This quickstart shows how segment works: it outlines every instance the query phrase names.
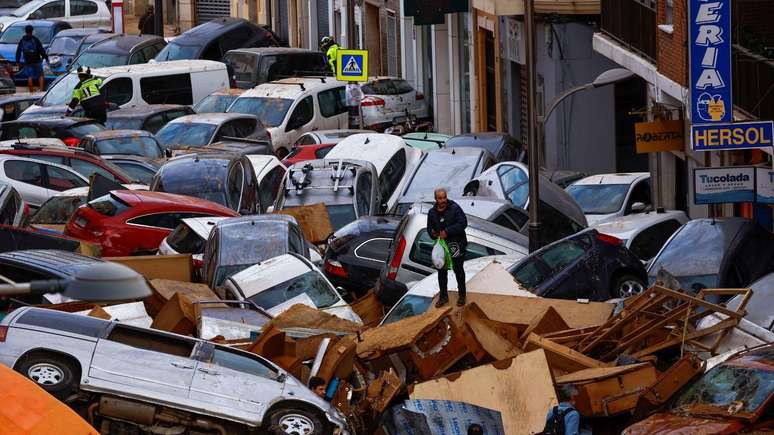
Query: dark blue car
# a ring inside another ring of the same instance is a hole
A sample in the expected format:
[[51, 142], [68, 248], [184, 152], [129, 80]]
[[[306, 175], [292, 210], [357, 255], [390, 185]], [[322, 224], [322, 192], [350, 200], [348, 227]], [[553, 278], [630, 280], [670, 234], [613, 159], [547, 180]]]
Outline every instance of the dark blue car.
[[49, 57], [48, 68], [46, 75], [47, 80], [51, 80], [67, 72], [70, 64], [75, 57], [82, 42], [89, 35], [106, 32], [104, 30], [96, 28], [76, 28], [63, 30], [56, 34], [47, 49], [47, 53]]
[[[33, 35], [37, 37], [41, 42], [46, 50], [56, 34], [63, 30], [72, 28], [69, 23], [62, 21], [32, 20], [15, 22], [4, 30], [0, 38], [0, 55], [5, 63], [15, 64], [16, 60], [16, 52], [19, 42], [25, 33], [25, 27], [29, 25], [33, 26]], [[27, 81], [27, 77], [23, 70], [14, 73], [13, 78], [15, 82], [22, 83]], [[49, 72], [47, 67], [44, 62], [44, 71], [47, 81], [53, 80], [54, 76]]]
[[510, 268], [509, 271], [522, 286], [541, 297], [563, 299], [588, 299], [592, 301], [603, 301], [614, 298], [627, 297], [642, 292], [647, 282], [647, 274], [640, 260], [625, 247], [622, 240], [600, 233], [593, 229], [589, 229], [557, 241], [531, 254]]

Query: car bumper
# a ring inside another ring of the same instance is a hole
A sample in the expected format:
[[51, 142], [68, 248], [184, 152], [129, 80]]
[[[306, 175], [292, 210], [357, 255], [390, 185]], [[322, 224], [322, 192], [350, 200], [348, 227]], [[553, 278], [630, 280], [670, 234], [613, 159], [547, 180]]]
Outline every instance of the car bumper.
[[381, 303], [386, 306], [392, 306], [408, 291], [408, 287], [403, 283], [397, 281], [386, 279], [386, 277], [381, 276], [376, 282], [374, 286], [374, 292]]

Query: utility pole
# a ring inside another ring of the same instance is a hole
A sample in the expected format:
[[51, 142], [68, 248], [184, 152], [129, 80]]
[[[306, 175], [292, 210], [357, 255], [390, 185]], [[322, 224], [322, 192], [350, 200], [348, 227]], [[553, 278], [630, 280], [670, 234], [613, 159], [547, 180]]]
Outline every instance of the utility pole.
[[164, 7], [163, 0], [154, 0], [154, 21], [155, 33], [159, 36], [164, 37]]
[[535, 52], [535, 41], [534, 0], [523, 0], [525, 8], [525, 33], [526, 63], [528, 83], [527, 108], [527, 126], [529, 181], [529, 221], [528, 225], [529, 251], [534, 252], [542, 246], [539, 207], [540, 152], [537, 138], [536, 97], [537, 78]]

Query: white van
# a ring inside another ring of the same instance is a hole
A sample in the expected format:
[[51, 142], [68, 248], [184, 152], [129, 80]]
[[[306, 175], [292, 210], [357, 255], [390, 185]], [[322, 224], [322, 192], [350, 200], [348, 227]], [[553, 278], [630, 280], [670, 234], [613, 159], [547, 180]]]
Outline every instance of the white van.
[[262, 84], [245, 92], [234, 101], [227, 111], [256, 115], [270, 133], [276, 154], [281, 158], [288, 154], [292, 145], [304, 133], [315, 130], [340, 129], [348, 129], [349, 119], [345, 89], [346, 83], [330, 77], [307, 77], [303, 78], [289, 78]]
[[[103, 82], [101, 90], [108, 102], [123, 108], [155, 104], [172, 104], [193, 105], [216, 90], [229, 87], [228, 73], [224, 63], [205, 60], [181, 60], [160, 63], [138, 64], [95, 69], [91, 71], [93, 76], [101, 78]], [[72, 71], [53, 84], [37, 104], [30, 106], [25, 112], [25, 116], [35, 116], [40, 112], [44, 112], [48, 115], [56, 115], [64, 113], [66, 106], [71, 100], [73, 90], [79, 81], [76, 71]]]

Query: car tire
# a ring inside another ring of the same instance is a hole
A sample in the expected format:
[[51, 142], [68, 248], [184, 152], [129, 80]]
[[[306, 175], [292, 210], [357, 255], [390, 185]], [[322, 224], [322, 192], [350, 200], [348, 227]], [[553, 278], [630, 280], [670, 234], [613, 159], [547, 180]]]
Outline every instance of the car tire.
[[639, 278], [634, 275], [628, 274], [622, 274], [615, 278], [613, 286], [613, 297], [625, 298], [636, 295], [643, 292], [646, 287], [645, 283]]
[[17, 366], [16, 370], [52, 395], [60, 399], [66, 398], [77, 389], [77, 384], [79, 381], [76, 376], [78, 372], [77, 367], [72, 361], [65, 357], [53, 354], [47, 355], [38, 355], [26, 358]]
[[277, 434], [300, 435], [320, 435], [329, 433], [327, 424], [319, 415], [304, 408], [291, 408], [279, 408], [271, 412], [269, 416], [269, 432]]

